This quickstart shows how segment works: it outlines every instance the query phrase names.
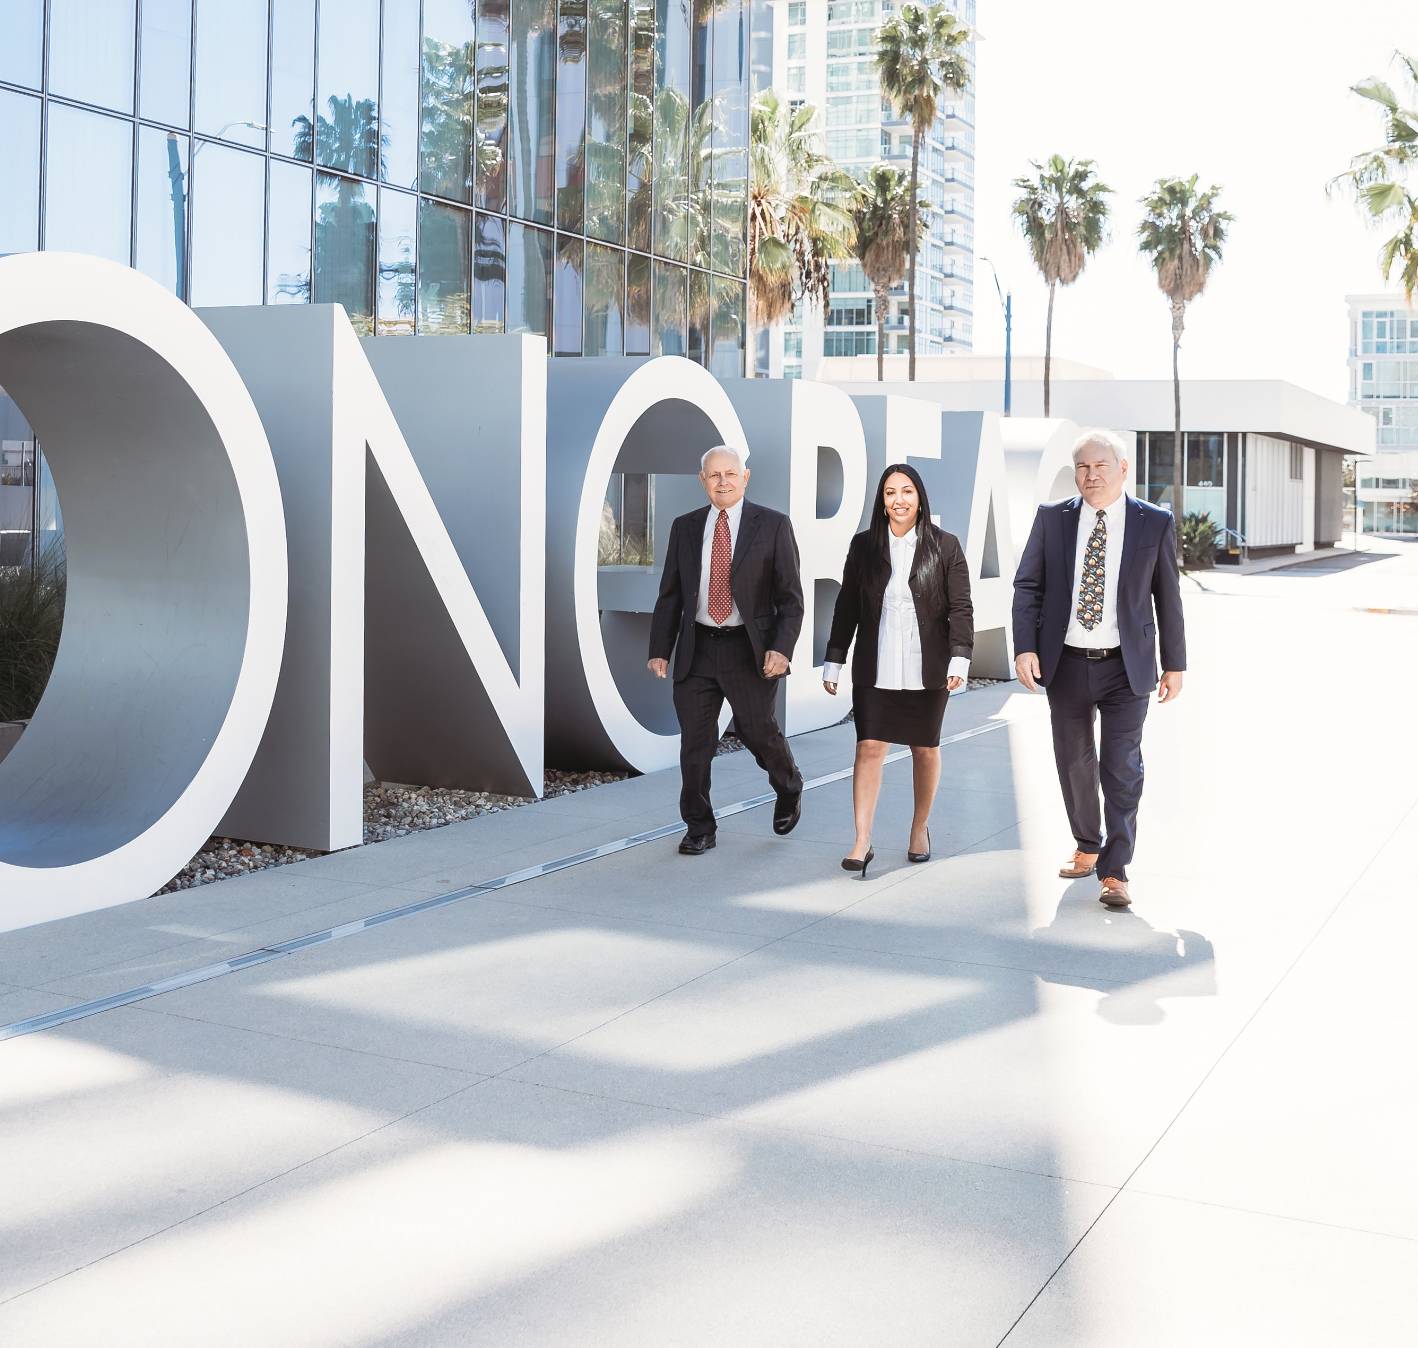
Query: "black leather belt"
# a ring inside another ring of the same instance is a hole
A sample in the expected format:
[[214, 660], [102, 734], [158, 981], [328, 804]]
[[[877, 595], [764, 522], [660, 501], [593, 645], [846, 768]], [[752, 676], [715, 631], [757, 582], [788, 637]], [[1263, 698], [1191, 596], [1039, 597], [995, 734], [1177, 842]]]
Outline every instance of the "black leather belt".
[[719, 626], [704, 624], [696, 622], [695, 627], [697, 632], [716, 636], [745, 634], [746, 630], [744, 624], [738, 624]]
[[1065, 645], [1063, 649], [1064, 654], [1074, 658], [1098, 661], [1119, 657], [1122, 653], [1122, 647], [1102, 648], [1083, 648]]

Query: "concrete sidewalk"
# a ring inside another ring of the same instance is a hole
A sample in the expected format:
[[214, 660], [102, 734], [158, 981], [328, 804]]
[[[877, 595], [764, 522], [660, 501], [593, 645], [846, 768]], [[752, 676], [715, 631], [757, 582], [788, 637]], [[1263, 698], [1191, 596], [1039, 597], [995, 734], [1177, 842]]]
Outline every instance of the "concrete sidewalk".
[[[1350, 571], [1226, 578], [1188, 596], [1193, 668], [1178, 706], [1152, 710], [1134, 911], [1109, 914], [1092, 884], [1054, 878], [1069, 843], [1053, 775], [1044, 702], [1010, 686], [953, 700], [944, 733], [1000, 727], [947, 745], [929, 865], [905, 863], [910, 763], [888, 766], [869, 880], [839, 871], [851, 835], [849, 782], [816, 787], [791, 838], [774, 838], [767, 804], [724, 819], [714, 853], [680, 859], [671, 835], [0, 1045], [0, 1344], [71, 1345], [843, 1345], [1395, 1345], [1418, 1341], [1418, 1075], [1411, 1040], [1418, 804], [1409, 677], [1418, 656], [1418, 618], [1360, 612], [1370, 594], [1418, 596], [1418, 561], [1399, 555]], [[275, 871], [0, 937], [0, 1023], [123, 991], [599, 847], [673, 821], [677, 781], [662, 773]], [[810, 779], [850, 766], [849, 726], [794, 741]], [[716, 800], [729, 805], [766, 789], [753, 762], [738, 754], [716, 764]]]

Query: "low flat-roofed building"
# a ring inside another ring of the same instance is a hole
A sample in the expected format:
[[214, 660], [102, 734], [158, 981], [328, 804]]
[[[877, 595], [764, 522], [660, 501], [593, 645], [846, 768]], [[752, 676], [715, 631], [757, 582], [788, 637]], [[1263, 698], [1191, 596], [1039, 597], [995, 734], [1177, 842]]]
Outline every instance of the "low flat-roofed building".
[[[1182, 387], [1185, 480], [1182, 512], [1204, 512], [1227, 532], [1221, 560], [1334, 547], [1344, 530], [1343, 460], [1373, 454], [1375, 437], [1374, 418], [1357, 409], [1280, 380], [1183, 380]], [[1057, 360], [1051, 385], [1051, 417], [1106, 427], [1133, 438], [1138, 492], [1144, 499], [1173, 508], [1173, 385], [1171, 380], [1136, 380], [1107, 377], [1069, 377], [1071, 365]], [[905, 382], [904, 356], [887, 362], [888, 391], [935, 401], [948, 410], [1003, 411], [1002, 362], [997, 358], [953, 357], [920, 359], [916, 383]], [[1010, 412], [1017, 417], [1043, 416], [1042, 384], [1033, 358], [1015, 362]], [[874, 358], [824, 361], [822, 378], [854, 392], [876, 391]], [[1032, 377], [1020, 379], [1021, 366]]]

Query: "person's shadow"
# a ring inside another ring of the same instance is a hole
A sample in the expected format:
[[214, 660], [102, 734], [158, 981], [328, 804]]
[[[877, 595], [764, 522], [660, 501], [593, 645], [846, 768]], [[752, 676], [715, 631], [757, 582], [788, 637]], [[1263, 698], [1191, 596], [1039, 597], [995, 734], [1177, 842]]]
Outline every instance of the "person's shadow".
[[[1103, 994], [1096, 1008], [1099, 1015], [1117, 1024], [1140, 1025], [1156, 1024], [1165, 1018], [1161, 997], [1214, 995], [1217, 987], [1214, 947], [1209, 939], [1196, 932], [1157, 930], [1132, 909], [1112, 910], [1100, 904], [1091, 888], [1086, 895], [1065, 895], [1050, 926], [1031, 931], [1032, 941], [1068, 952], [1068, 962], [1077, 967], [1071, 972], [1039, 972], [1041, 979], [1063, 985], [1094, 988]], [[1164, 986], [1161, 980], [1185, 968], [1193, 971], [1188, 979], [1172, 979]]]

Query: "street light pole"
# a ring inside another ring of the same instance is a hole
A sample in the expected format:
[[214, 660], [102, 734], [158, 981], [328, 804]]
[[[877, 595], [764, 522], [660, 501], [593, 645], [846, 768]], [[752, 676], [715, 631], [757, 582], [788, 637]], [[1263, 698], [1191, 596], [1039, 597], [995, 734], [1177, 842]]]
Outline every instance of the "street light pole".
[[1012, 394], [1012, 291], [1006, 294], [1001, 288], [996, 268], [989, 258], [979, 259], [990, 266], [996, 290], [1003, 310], [1005, 329], [1005, 346], [1003, 412], [1005, 416], [1011, 416]]

